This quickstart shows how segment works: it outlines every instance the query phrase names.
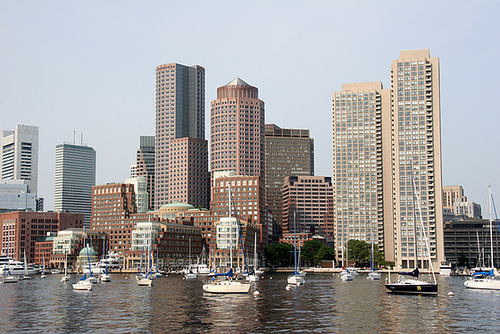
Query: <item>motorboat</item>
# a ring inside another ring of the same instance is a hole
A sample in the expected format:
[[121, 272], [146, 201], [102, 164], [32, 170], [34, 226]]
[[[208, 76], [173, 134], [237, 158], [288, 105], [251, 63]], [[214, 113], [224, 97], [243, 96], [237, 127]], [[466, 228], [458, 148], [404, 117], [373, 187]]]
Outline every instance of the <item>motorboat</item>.
[[151, 276], [149, 275], [145, 275], [140, 278], [137, 279], [137, 282], [138, 286], [152, 286], [153, 284], [153, 280]]
[[439, 274], [442, 276], [450, 276], [452, 271], [452, 266], [450, 262], [444, 261], [440, 263]]
[[[436, 283], [423, 281], [418, 279], [419, 272], [417, 267], [415, 270], [409, 273], [403, 272], [399, 273], [399, 279], [395, 282], [391, 283], [389, 277], [387, 280], [385, 286], [387, 289], [394, 293], [411, 294], [418, 294], [437, 295], [438, 291], [438, 284]], [[410, 276], [415, 278], [408, 278], [405, 276]]]
[[123, 267], [123, 258], [119, 256], [116, 252], [111, 252], [108, 254], [98, 262], [91, 263], [90, 268], [83, 268], [83, 274], [89, 274], [90, 270], [92, 271], [92, 274], [97, 275], [105, 273], [107, 269], [110, 272], [116, 271], [120, 271]]
[[305, 283], [305, 281], [304, 277], [300, 276], [300, 274], [291, 274], [287, 279], [287, 283], [291, 285], [301, 285]]

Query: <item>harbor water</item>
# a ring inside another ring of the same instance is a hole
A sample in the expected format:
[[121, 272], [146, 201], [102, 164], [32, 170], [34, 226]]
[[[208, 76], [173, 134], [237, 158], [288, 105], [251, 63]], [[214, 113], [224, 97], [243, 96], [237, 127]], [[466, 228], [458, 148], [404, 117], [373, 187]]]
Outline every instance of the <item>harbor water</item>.
[[171, 275], [155, 280], [153, 287], [139, 287], [133, 274], [112, 274], [112, 282], [95, 284], [92, 291], [74, 291], [71, 284], [78, 278], [73, 275], [71, 281], [64, 283], [60, 282], [61, 275], [49, 275], [43, 279], [38, 276], [13, 284], [0, 284], [0, 332], [4, 333], [337, 333], [341, 332], [404, 333], [437, 333], [500, 332], [500, 291], [483, 291], [466, 289], [463, 284], [465, 277], [438, 277], [439, 296], [398, 295], [387, 292], [384, 286], [385, 275], [378, 281], [369, 281], [363, 273], [350, 282], [342, 282], [336, 274], [307, 274], [305, 285], [286, 289], [286, 273], [265, 273], [248, 295], [212, 295], [202, 292], [203, 277], [185, 281], [181, 275]]

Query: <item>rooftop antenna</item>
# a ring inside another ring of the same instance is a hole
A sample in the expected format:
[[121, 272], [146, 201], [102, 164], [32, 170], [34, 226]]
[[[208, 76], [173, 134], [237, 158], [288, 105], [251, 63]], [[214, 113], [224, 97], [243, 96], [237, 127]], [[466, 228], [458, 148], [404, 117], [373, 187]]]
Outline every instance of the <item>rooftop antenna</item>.
[[82, 147], [83, 145], [83, 133], [81, 133], [81, 143], [80, 143]]
[[75, 145], [75, 131], [73, 131], [73, 145]]

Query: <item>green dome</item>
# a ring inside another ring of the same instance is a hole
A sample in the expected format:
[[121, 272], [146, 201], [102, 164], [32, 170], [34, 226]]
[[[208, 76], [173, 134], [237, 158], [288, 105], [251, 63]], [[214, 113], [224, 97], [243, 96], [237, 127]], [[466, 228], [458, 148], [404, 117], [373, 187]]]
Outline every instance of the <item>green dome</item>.
[[85, 247], [79, 252], [79, 256], [85, 256], [90, 255], [91, 257], [93, 256], [97, 256], [97, 252], [91, 247]]
[[195, 208], [191, 205], [186, 203], [178, 202], [174, 202], [172, 203], [166, 204], [161, 207], [163, 208]]

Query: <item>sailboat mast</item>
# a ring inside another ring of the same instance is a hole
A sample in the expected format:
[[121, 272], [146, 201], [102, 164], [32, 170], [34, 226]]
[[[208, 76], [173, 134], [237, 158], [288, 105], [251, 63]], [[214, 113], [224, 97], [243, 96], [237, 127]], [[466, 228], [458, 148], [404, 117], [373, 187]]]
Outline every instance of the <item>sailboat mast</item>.
[[297, 274], [297, 244], [296, 237], [296, 213], [294, 210], [294, 250], [295, 274]]
[[228, 188], [228, 193], [229, 199], [228, 197], [229, 215], [229, 239], [230, 259], [230, 268], [234, 267], [233, 266], [232, 251], [233, 246], [232, 243], [232, 222], [231, 202], [231, 189], [229, 185]]
[[488, 187], [489, 191], [489, 214], [490, 232], [490, 236], [491, 256], [491, 269], [494, 269], [494, 260], [493, 241], [492, 222], [492, 199], [491, 186]]

